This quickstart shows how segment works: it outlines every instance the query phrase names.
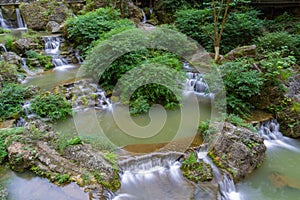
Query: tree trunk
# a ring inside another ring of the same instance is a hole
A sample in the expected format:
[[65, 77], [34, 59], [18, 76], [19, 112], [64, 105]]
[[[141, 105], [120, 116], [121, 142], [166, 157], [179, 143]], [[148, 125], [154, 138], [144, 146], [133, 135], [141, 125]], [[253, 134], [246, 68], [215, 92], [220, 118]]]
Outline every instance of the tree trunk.
[[215, 56], [214, 60], [217, 62], [219, 58], [219, 53], [220, 47], [219, 46], [215, 46], [214, 48], [215, 52]]

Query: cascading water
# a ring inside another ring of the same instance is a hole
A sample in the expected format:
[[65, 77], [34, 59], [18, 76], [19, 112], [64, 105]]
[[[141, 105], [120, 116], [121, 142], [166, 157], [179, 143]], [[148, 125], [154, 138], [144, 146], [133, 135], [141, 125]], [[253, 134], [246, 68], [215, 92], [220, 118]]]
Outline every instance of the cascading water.
[[17, 18], [18, 28], [26, 28], [26, 24], [22, 17], [19, 9], [17, 7], [16, 10], [16, 14]]
[[28, 67], [26, 63], [26, 58], [22, 58], [22, 67], [27, 74], [30, 75], [35, 75], [35, 73], [31, 71]]
[[1, 7], [0, 10], [0, 24], [2, 28], [7, 29], [8, 27], [7, 23], [3, 16]]
[[183, 65], [183, 69], [187, 71], [186, 73], [187, 77], [186, 81], [184, 85], [184, 91], [185, 95], [187, 95], [191, 92], [192, 92], [197, 96], [199, 101], [208, 102], [214, 98], [214, 95], [211, 93], [209, 93], [209, 89], [208, 85], [204, 80], [203, 74], [196, 72], [193, 71], [194, 69], [190, 67], [188, 63], [184, 63]]
[[61, 41], [61, 38], [57, 36], [47, 36], [43, 37], [45, 44], [45, 53], [51, 56], [52, 56], [52, 61], [55, 67], [58, 67], [63, 66], [68, 64], [68, 62], [60, 56], [60, 51], [59, 49]]
[[264, 142], [266, 146], [270, 148], [271, 147], [275, 145], [294, 151], [300, 152], [300, 150], [294, 147], [292, 143], [293, 143], [293, 140], [287, 137], [284, 137], [280, 131], [280, 129], [279, 131], [280, 126], [276, 119], [270, 119], [272, 120], [265, 121], [261, 123], [259, 128], [258, 133], [264, 138]]
[[3, 52], [7, 52], [7, 50], [4, 44], [0, 44], [0, 47], [5, 51]]
[[[172, 199], [176, 200], [189, 199], [215, 199], [214, 192], [211, 191], [209, 187], [194, 185], [186, 181], [181, 172], [180, 168], [181, 164], [178, 159], [182, 154], [175, 152], [169, 152], [165, 153], [154, 153], [132, 158], [128, 158], [118, 163], [123, 171], [121, 175], [121, 188], [120, 190], [113, 199], [115, 200], [124, 199], [136, 199], [140, 200], [157, 199], [167, 200]], [[196, 191], [201, 191], [200, 196], [195, 197]]]
[[144, 25], [147, 21], [147, 18], [145, 13], [143, 9], [142, 8], [142, 13], [143, 17], [142, 22]]

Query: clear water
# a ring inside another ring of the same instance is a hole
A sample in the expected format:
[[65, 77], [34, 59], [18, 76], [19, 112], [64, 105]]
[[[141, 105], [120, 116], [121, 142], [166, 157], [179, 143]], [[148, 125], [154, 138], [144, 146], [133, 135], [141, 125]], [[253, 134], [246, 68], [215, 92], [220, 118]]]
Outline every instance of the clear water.
[[[290, 145], [294, 147], [293, 149], [287, 148], [283, 145], [279, 144], [275, 141], [269, 141], [267, 144], [267, 151], [265, 160], [261, 167], [253, 173], [250, 177], [239, 183], [237, 185], [238, 192], [240, 192], [243, 200], [285, 200], [295, 200], [300, 199], [300, 174], [299, 169], [300, 159], [300, 141], [294, 140], [289, 139]], [[273, 173], [278, 173], [285, 178], [286, 182], [293, 185], [293, 187], [289, 187], [288, 185], [284, 183], [285, 181], [280, 181], [284, 186], [280, 187], [276, 187], [270, 179]]]
[[59, 200], [88, 200], [88, 194], [84, 192], [82, 188], [80, 188], [77, 184], [73, 183], [63, 186], [58, 186], [54, 184], [49, 182], [47, 179], [38, 177], [30, 173], [16, 173], [6, 169], [0, 168], [0, 183], [4, 184], [7, 188], [8, 192], [8, 200], [54, 200], [52, 199]]

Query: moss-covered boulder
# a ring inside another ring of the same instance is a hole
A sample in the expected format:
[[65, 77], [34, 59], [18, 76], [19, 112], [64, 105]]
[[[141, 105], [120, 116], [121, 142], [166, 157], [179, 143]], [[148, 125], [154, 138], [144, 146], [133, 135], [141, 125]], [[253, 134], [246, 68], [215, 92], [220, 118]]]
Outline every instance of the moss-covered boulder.
[[59, 24], [63, 23], [68, 17], [72, 15], [72, 13], [64, 3], [55, 1], [56, 0], [48, 0], [44, 1], [39, 1], [28, 3], [22, 3], [19, 7], [22, 14], [26, 22], [28, 28], [30, 28], [34, 30], [45, 30], [46, 26], [49, 21], [53, 21]]
[[189, 157], [183, 161], [181, 168], [180, 168], [184, 176], [185, 177], [190, 180], [196, 183], [200, 182], [211, 181], [213, 178], [213, 171], [211, 166], [202, 160], [198, 162], [196, 157], [192, 152]]
[[238, 181], [244, 178], [253, 172], [256, 168], [260, 166], [263, 161], [265, 155], [266, 147], [264, 144], [263, 139], [258, 133], [253, 132], [248, 129], [240, 127], [235, 126], [229, 123], [225, 123], [222, 132], [218, 134], [213, 143], [214, 144], [209, 154], [209, 155], [217, 166], [224, 169], [230, 173], [231, 173], [235, 181]]

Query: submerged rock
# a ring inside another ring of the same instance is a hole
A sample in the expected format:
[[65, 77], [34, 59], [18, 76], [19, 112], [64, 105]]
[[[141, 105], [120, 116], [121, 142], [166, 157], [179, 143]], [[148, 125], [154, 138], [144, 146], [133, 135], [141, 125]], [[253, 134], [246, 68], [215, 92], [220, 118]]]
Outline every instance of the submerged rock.
[[268, 177], [272, 184], [277, 188], [289, 187], [292, 188], [300, 190], [300, 185], [299, 181], [288, 177], [276, 172], [273, 173], [268, 176]]
[[4, 200], [8, 199], [8, 192], [6, 188], [1, 185], [0, 186], [0, 200]]
[[229, 123], [225, 123], [222, 133], [218, 133], [218, 135], [213, 142], [213, 146], [209, 154], [212, 159], [216, 164], [217, 166], [222, 168], [226, 170], [232, 174], [235, 181], [238, 181], [244, 178], [248, 175], [252, 173], [263, 161], [265, 155], [266, 147], [264, 144], [262, 137], [258, 134], [251, 131], [245, 128], [235, 126]]

